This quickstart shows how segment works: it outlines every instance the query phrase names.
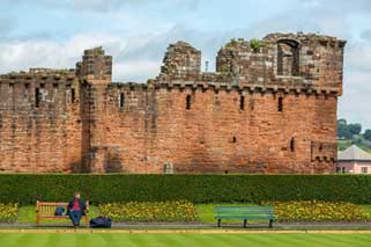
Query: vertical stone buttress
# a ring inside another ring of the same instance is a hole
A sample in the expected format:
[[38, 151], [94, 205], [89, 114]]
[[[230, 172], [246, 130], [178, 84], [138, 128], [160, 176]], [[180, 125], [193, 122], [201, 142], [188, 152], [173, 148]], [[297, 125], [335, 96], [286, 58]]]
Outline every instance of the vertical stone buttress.
[[85, 51], [81, 62], [77, 64], [77, 73], [80, 79], [81, 93], [82, 136], [82, 172], [104, 172], [105, 146], [105, 138], [103, 124], [105, 120], [107, 95], [106, 92], [108, 84], [111, 83], [112, 69], [112, 57], [105, 55], [104, 50], [100, 47]]

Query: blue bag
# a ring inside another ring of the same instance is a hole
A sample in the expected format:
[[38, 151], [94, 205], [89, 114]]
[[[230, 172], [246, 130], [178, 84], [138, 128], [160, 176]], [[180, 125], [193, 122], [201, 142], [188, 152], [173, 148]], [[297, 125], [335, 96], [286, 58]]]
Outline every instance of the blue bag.
[[65, 208], [63, 207], [58, 207], [55, 209], [54, 216], [63, 216], [65, 211]]
[[104, 217], [98, 217], [90, 220], [90, 227], [93, 228], [111, 228], [112, 224], [112, 220], [110, 218]]

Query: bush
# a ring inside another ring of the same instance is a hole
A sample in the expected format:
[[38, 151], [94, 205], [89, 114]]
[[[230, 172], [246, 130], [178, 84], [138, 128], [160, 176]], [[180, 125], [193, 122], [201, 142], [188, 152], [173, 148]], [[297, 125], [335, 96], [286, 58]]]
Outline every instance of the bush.
[[288, 202], [281, 202], [267, 203], [274, 206], [274, 210], [278, 221], [283, 222], [303, 222], [307, 221], [314, 222], [312, 221], [319, 222], [342, 221], [352, 222], [357, 221], [368, 221], [368, 216], [363, 210], [360, 206], [351, 203], [339, 202], [308, 201], [301, 201], [299, 202], [292, 201]]
[[346, 201], [358, 204], [371, 204], [371, 176], [363, 175], [132, 175], [114, 174], [104, 175], [82, 174], [65, 175], [59, 174], [38, 175], [24, 174], [1, 174], [0, 179], [0, 203], [18, 202], [24, 205], [34, 204], [36, 200], [49, 201], [68, 201], [76, 190], [81, 191], [83, 197], [88, 199], [94, 204], [99, 204], [113, 202], [128, 202], [132, 201], [145, 202], [186, 200], [195, 203], [230, 202], [238, 202], [259, 203], [263, 201], [306, 201], [310, 200], [331, 201]]
[[12, 223], [16, 221], [18, 214], [18, 205], [16, 204], [0, 204], [0, 222], [3, 223]]
[[250, 40], [250, 45], [251, 49], [255, 52], [259, 52], [260, 48], [261, 50], [262, 45], [262, 41], [261, 41], [257, 39], [254, 39]]
[[193, 221], [197, 220], [197, 212], [195, 207], [192, 203], [184, 201], [174, 201], [172, 202], [140, 202], [118, 203], [114, 203], [104, 204], [99, 206], [100, 213], [104, 216], [108, 217], [117, 222], [128, 221], [155, 221], [157, 222], [161, 221], [170, 222], [178, 221], [185, 222]]

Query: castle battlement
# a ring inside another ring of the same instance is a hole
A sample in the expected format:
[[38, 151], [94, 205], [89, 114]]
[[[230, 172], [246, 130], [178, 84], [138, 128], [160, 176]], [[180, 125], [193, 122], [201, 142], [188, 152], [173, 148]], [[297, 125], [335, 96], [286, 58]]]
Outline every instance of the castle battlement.
[[337, 98], [342, 94], [343, 56], [345, 41], [330, 36], [299, 33], [295, 34], [273, 33], [260, 40], [233, 39], [221, 47], [216, 56], [216, 72], [201, 72], [201, 51], [184, 41], [179, 41], [167, 47], [159, 75], [145, 83], [125, 82], [112, 82], [112, 56], [106, 54], [102, 47], [85, 50], [81, 61], [72, 69], [31, 68], [28, 72], [11, 72], [0, 76], [0, 172], [116, 172], [139, 173], [223, 173], [227, 172], [298, 173], [333, 173], [337, 153], [336, 140]]

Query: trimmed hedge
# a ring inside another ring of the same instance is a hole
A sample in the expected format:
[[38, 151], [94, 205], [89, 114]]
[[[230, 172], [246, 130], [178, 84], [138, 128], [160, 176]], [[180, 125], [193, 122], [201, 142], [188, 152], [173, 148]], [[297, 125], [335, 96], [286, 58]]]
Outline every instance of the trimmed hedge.
[[113, 202], [148, 201], [168, 201], [185, 200], [196, 203], [225, 202], [246, 202], [259, 203], [263, 201], [308, 201], [312, 200], [331, 201], [343, 201], [361, 204], [371, 204], [371, 176], [363, 175], [135, 175], [113, 174], [103, 175], [81, 174], [64, 175], [54, 174], [42, 175], [20, 174], [0, 174], [0, 203], [17, 202], [23, 204], [34, 204], [36, 200], [49, 201], [67, 201], [72, 195], [74, 191], [81, 191], [83, 197], [96, 204]]

